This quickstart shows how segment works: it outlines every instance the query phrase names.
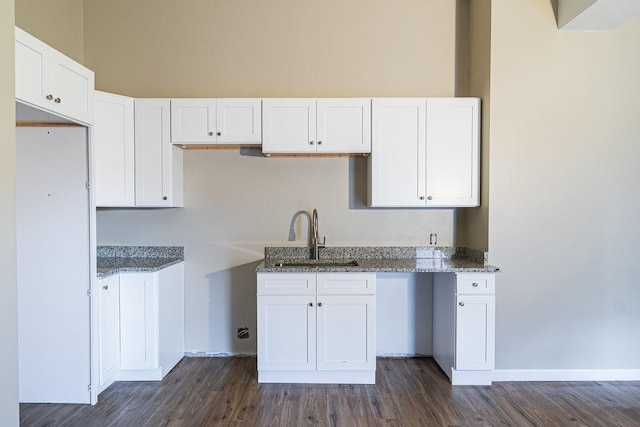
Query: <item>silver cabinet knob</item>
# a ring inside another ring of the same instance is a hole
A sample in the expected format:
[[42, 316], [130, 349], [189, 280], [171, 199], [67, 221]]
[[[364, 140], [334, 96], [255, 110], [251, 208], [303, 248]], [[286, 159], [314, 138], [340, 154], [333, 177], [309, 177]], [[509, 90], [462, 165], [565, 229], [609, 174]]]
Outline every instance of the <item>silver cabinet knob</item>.
[[308, 303], [309, 307], [313, 307], [313, 303], [311, 302]]
[[314, 141], [310, 141], [309, 143], [310, 145], [314, 145], [316, 143]]
[[209, 132], [208, 133], [209, 136], [213, 136], [215, 134], [211, 131]]
[[51, 94], [47, 95], [46, 98], [47, 100], [51, 100], [53, 99], [53, 95]]
[[434, 198], [432, 196], [428, 196], [427, 199], [427, 200], [431, 200]]
[[465, 303], [464, 305], [464, 302], [459, 302], [459, 306], [464, 307]]
[[104, 285], [103, 288], [104, 290], [108, 290], [108, 285]]
[[419, 199], [421, 200], [425, 200], [425, 197], [424, 196], [420, 196]]
[[476, 288], [479, 286], [478, 283], [474, 283], [476, 282], [472, 283], [472, 285], [475, 289]]
[[322, 144], [322, 141], [318, 141], [317, 144], [320, 145]]
[[57, 97], [59, 98], [55, 98], [54, 101], [56, 103], [60, 104], [61, 102], [61, 98]]
[[320, 301], [318, 304], [319, 307], [322, 307], [323, 305]]

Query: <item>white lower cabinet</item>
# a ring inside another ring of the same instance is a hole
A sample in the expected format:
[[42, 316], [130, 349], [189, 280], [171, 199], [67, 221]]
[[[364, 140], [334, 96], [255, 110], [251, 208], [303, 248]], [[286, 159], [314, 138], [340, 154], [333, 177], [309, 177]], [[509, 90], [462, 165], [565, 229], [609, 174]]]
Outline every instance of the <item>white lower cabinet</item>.
[[115, 381], [120, 367], [120, 320], [119, 311], [120, 307], [119, 300], [119, 275], [114, 275], [99, 280], [99, 365], [100, 363], [98, 393], [100, 393]]
[[455, 274], [435, 273], [434, 278], [433, 298], [434, 304], [434, 326], [433, 347], [434, 359], [450, 378], [453, 385], [491, 385], [491, 374], [495, 365], [495, 275], [491, 273], [459, 273]]
[[[100, 280], [100, 392], [115, 380], [133, 381], [152, 380], [160, 380], [184, 357], [184, 263], [179, 263], [156, 272], [125, 272]], [[113, 288], [117, 294], [111, 293]]]
[[371, 384], [375, 383], [376, 356], [375, 331], [376, 312], [375, 289], [375, 273], [259, 273], [258, 278], [258, 382], [277, 383], [356, 383]]

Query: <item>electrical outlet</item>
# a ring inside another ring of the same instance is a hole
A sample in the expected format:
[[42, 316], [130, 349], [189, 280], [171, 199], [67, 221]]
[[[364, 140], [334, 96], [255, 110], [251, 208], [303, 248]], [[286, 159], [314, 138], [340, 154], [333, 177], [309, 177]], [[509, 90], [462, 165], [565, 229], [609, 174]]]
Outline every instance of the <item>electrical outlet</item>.
[[237, 329], [237, 338], [240, 339], [248, 339], [250, 336], [248, 327], [242, 327]]
[[437, 245], [437, 235], [436, 233], [432, 233], [431, 235], [430, 233], [430, 245]]

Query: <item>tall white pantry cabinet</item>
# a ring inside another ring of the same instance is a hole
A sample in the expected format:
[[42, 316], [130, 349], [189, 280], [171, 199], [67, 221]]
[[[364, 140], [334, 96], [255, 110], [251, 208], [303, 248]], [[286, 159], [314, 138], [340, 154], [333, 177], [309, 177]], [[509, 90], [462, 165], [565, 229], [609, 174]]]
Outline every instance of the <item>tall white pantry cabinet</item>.
[[[92, 403], [96, 396], [90, 386], [98, 379], [94, 361], [96, 343], [91, 339], [95, 332], [92, 316], [97, 310], [97, 299], [90, 296], [95, 283], [95, 212], [90, 185], [92, 172], [90, 167], [93, 154], [90, 127], [94, 119], [94, 76], [92, 72], [24, 31], [15, 27], [17, 184], [16, 189], [17, 227], [17, 245], [19, 400], [23, 403]], [[48, 125], [49, 123], [65, 123], [64, 127]]]

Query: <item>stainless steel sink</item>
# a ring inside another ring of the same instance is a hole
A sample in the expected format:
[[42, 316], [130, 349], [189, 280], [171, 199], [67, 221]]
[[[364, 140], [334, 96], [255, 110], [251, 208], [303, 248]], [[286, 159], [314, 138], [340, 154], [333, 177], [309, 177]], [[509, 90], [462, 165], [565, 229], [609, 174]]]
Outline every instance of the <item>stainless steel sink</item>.
[[314, 261], [284, 262], [278, 262], [274, 263], [273, 267], [358, 267], [358, 262], [354, 260], [352, 261]]

